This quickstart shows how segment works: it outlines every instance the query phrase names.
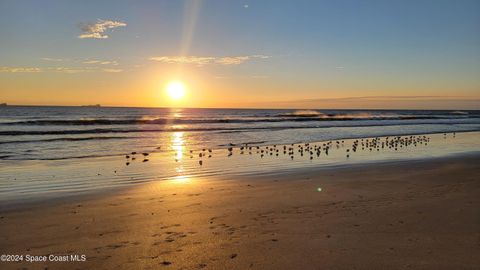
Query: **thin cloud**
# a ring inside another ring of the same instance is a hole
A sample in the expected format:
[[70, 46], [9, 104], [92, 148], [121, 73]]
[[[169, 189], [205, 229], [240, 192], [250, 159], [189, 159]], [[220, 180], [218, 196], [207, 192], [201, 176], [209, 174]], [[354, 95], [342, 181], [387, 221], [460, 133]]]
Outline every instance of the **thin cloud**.
[[270, 76], [264, 75], [259, 75], [241, 76], [227, 76], [215, 75], [217, 76], [213, 76], [213, 78], [218, 79], [252, 79], [266, 79], [270, 78]]
[[91, 69], [80, 68], [62, 67], [49, 67], [41, 70], [43, 71], [41, 72], [51, 72], [62, 73], [73, 74], [78, 73], [89, 72], [93, 70]]
[[52, 62], [62, 62], [79, 63], [89, 65], [112, 65], [116, 66], [119, 65], [118, 61], [116, 60], [109, 60], [93, 59], [89, 58], [79, 59], [69, 59], [53, 58], [49, 58], [45, 57], [43, 58], [39, 58], [42, 60]]
[[90, 64], [107, 65], [118, 65], [118, 62], [115, 60], [108, 61], [100, 60], [86, 60], [81, 62], [84, 64], [87, 64], [92, 65]]
[[0, 67], [0, 73], [32, 73], [41, 72], [41, 69], [37, 67]]
[[127, 24], [123, 22], [118, 21], [106, 20], [100, 20], [100, 19], [95, 23], [81, 23], [78, 25], [80, 29], [83, 33], [78, 36], [78, 38], [83, 39], [89, 38], [98, 39], [105, 39], [109, 37], [105, 32], [110, 29], [113, 29], [119, 27], [123, 27], [127, 26]]
[[271, 56], [265, 55], [253, 55], [250, 57], [254, 58], [267, 59], [271, 58]]
[[241, 64], [249, 60], [250, 60], [251, 57], [249, 56], [236, 56], [234, 57], [223, 57], [215, 60], [216, 63], [223, 65], [236, 65]]
[[85, 61], [81, 62], [84, 64], [96, 64], [100, 62], [99, 60], [87, 60]]
[[118, 73], [124, 71], [121, 69], [103, 69], [104, 72], [113, 73]]
[[201, 66], [212, 63], [215, 59], [214, 57], [208, 57], [188, 56], [162, 56], [158, 57], [151, 57], [150, 60], [160, 62], [171, 64], [193, 64]]
[[150, 60], [170, 64], [193, 64], [198, 66], [202, 66], [211, 64], [228, 65], [238, 65], [244, 63], [253, 59], [267, 59], [271, 56], [261, 55], [254, 55], [248, 56], [228, 56], [224, 57], [204, 56], [163, 56], [151, 57]]
[[[413, 95], [407, 96], [409, 95], [401, 96], [397, 96], [391, 95], [393, 96], [364, 96], [354, 97], [336, 98], [330, 99], [333, 100], [386, 100], [384, 99], [391, 100], [399, 100], [420, 99], [439, 99], [452, 98], [456, 98], [456, 96], [452, 96], [432, 95], [429, 96], [425, 95]], [[323, 100], [321, 99], [311, 99], [314, 100]], [[327, 99], [322, 99], [325, 100]]]
[[65, 60], [66, 59], [56, 58], [42, 57], [44, 58], [40, 58], [41, 60], [53, 62], [60, 62]]
[[43, 68], [37, 67], [0, 67], [0, 73], [43, 73], [47, 72], [60, 73], [73, 74], [77, 73], [94, 72], [99, 72], [116, 73], [124, 71], [121, 69], [102, 68], [96, 67], [47, 67]]

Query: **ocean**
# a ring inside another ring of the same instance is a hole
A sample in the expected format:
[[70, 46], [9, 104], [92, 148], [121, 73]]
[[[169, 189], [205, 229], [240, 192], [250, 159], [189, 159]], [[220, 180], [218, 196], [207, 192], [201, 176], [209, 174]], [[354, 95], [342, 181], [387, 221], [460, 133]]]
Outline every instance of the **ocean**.
[[210, 148], [215, 149], [244, 144], [257, 145], [288, 144], [341, 139], [397, 135], [423, 134], [468, 131], [480, 131], [480, 111], [414, 110], [321, 110], [269, 109], [185, 109], [151, 108], [96, 107], [13, 106], [0, 107], [0, 160], [60, 160], [123, 155], [132, 151], [150, 151], [154, 148], [159, 151], [174, 151], [180, 146], [190, 149]]

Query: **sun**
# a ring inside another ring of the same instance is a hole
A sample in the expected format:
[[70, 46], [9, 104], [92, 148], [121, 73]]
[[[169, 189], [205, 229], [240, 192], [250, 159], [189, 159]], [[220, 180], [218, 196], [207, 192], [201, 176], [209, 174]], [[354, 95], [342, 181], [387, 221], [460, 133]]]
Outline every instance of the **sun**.
[[185, 95], [186, 91], [185, 89], [185, 85], [182, 82], [178, 81], [173, 81], [167, 84], [166, 90], [169, 97], [173, 100], [178, 100], [182, 99]]

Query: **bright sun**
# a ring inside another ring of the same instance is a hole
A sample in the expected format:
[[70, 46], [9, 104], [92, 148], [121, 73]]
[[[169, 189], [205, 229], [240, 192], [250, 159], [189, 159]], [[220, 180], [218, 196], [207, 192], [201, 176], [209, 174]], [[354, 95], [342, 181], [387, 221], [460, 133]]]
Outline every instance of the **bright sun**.
[[182, 99], [185, 95], [185, 86], [182, 82], [178, 81], [173, 81], [169, 83], [166, 88], [168, 94], [170, 98], [174, 100], [178, 100]]

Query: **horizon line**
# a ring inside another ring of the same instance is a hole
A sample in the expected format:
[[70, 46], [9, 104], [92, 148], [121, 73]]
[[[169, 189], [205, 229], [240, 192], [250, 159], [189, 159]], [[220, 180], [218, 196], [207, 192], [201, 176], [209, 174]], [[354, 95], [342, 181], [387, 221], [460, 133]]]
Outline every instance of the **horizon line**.
[[301, 108], [289, 107], [278, 108], [256, 107], [173, 107], [151, 106], [132, 106], [110, 105], [105, 105], [97, 104], [100, 106], [92, 105], [57, 105], [49, 104], [51, 105], [39, 104], [16, 104], [0, 103], [1, 104], [8, 104], [5, 106], [0, 106], [0, 108], [11, 107], [68, 107], [91, 108], [131, 108], [154, 109], [200, 109], [237, 110], [307, 110], [358, 110], [382, 110], [386, 111], [391, 110], [414, 111], [422, 110], [429, 111], [454, 111], [458, 110], [469, 111], [480, 111], [480, 109], [465, 109], [461, 108], [449, 109], [442, 109], [438, 108], [434, 109], [424, 108], [419, 109], [411, 108], [368, 108], [361, 108], [357, 107], [347, 108]]

